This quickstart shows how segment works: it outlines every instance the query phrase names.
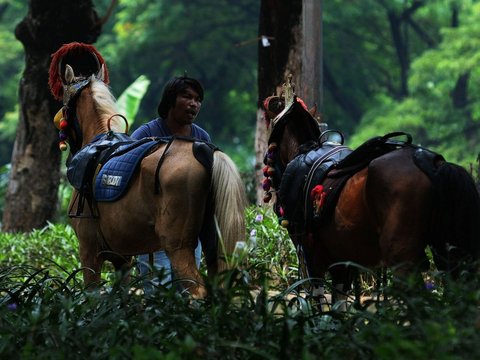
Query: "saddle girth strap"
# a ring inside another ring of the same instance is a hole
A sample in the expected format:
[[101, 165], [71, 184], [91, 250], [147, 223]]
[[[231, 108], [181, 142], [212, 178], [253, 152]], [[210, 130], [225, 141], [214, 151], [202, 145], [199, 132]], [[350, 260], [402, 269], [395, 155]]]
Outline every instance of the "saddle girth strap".
[[167, 144], [165, 149], [157, 165], [155, 173], [155, 184], [154, 193], [159, 195], [160, 191], [160, 183], [159, 174], [160, 168], [163, 163], [165, 159], [165, 157], [170, 147], [175, 139], [175, 137], [172, 137]]

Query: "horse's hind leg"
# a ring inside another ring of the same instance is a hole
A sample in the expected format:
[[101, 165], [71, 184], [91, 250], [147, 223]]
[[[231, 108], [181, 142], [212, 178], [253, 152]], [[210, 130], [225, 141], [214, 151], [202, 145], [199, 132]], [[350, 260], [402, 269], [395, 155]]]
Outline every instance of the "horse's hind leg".
[[182, 286], [187, 289], [193, 297], [202, 297], [207, 294], [203, 284], [203, 280], [197, 268], [194, 253], [198, 243], [198, 236], [201, 231], [204, 218], [206, 204], [210, 183], [210, 178], [206, 170], [192, 155], [192, 143], [184, 142], [175, 142], [174, 145], [178, 151], [173, 151], [166, 157], [159, 174], [161, 195], [158, 205], [158, 214], [155, 225], [155, 231], [170, 260], [176, 279], [182, 281]]
[[369, 168], [366, 189], [366, 197], [372, 211], [375, 215], [379, 236], [379, 244], [383, 265], [392, 268], [397, 276], [403, 277], [416, 272], [418, 276], [423, 268], [428, 261], [425, 254], [427, 227], [429, 223], [431, 209], [429, 205], [431, 201], [430, 181], [414, 164], [411, 158], [411, 153], [408, 149], [394, 152], [373, 161]]
[[196, 267], [196, 263], [194, 253], [194, 249], [189, 247], [184, 247], [170, 251], [166, 250], [169, 257], [177, 280], [181, 281], [181, 286], [189, 291], [190, 294], [195, 298], [204, 298], [206, 295], [206, 290], [203, 284], [203, 280], [200, 275]]
[[418, 282], [421, 278], [421, 271], [425, 271], [428, 267], [428, 260], [425, 253], [426, 241], [424, 227], [426, 216], [417, 213], [417, 216], [413, 217], [409, 206], [420, 203], [415, 201], [415, 197], [412, 195], [408, 205], [405, 200], [399, 201], [391, 200], [394, 205], [388, 216], [385, 219], [379, 241], [384, 265], [392, 269], [395, 277], [404, 279], [408, 276], [415, 276]]

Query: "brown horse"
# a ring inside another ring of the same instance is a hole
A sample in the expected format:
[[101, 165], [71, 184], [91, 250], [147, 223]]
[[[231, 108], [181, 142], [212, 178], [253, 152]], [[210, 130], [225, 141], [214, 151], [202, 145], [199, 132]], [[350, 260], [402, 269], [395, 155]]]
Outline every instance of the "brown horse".
[[[367, 267], [391, 267], [397, 275], [420, 273], [428, 263], [425, 251], [427, 245], [431, 248], [436, 266], [440, 269], [456, 271], [462, 260], [469, 258], [477, 260], [480, 252], [480, 201], [474, 181], [462, 167], [445, 161], [442, 156], [412, 144], [408, 134], [407, 141], [395, 141], [397, 133], [370, 140], [353, 152], [342, 145], [344, 139], [332, 143], [326, 132], [321, 135], [319, 125], [302, 101], [295, 97], [290, 100], [274, 96], [265, 99], [266, 120], [270, 131], [269, 148], [265, 160], [265, 178], [266, 202], [275, 197], [275, 209], [295, 245], [306, 276], [322, 279], [328, 270], [337, 289], [350, 281], [345, 263], [352, 262]], [[323, 295], [323, 280], [316, 290], [318, 295]]]
[[[211, 173], [198, 161], [193, 152], [193, 143], [190, 139], [175, 138], [167, 143], [158, 143], [140, 162], [132, 177], [125, 194], [115, 201], [97, 201], [90, 190], [81, 194], [75, 189], [70, 205], [71, 211], [77, 211], [71, 222], [79, 240], [81, 264], [84, 268], [84, 280], [86, 285], [99, 282], [103, 263], [107, 260], [111, 261], [117, 270], [129, 263], [133, 255], [151, 253], [161, 249], [166, 251], [177, 278], [187, 280], [185, 286], [193, 296], [204, 296], [206, 292], [195, 264], [194, 252], [199, 234], [205, 225], [209, 210], [213, 204], [216, 227], [218, 231], [220, 245], [202, 243], [204, 250], [215, 248], [214, 259], [206, 253], [209, 276], [227, 267], [221, 256], [232, 254], [236, 241], [245, 239], [244, 210], [246, 203], [243, 183], [232, 160], [221, 151], [214, 151]], [[64, 102], [63, 115], [68, 125], [60, 126], [68, 141], [72, 156], [103, 134], [113, 136], [124, 129], [122, 117], [113, 115], [118, 114], [117, 104], [104, 80], [104, 67], [97, 74], [87, 77], [76, 77], [73, 67], [66, 65], [62, 80], [64, 88]]]

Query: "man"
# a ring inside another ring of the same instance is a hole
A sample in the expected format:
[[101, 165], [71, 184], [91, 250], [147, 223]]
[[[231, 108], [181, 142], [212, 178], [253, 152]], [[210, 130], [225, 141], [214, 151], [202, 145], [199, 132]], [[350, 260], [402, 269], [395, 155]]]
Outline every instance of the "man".
[[[202, 85], [195, 79], [184, 76], [185, 77], [174, 77], [166, 83], [158, 109], [159, 117], [152, 120], [142, 125], [131, 134], [132, 139], [140, 139], [146, 137], [155, 137], [186, 136], [193, 137], [204, 141], [211, 142], [210, 136], [204, 129], [193, 123], [200, 110], [204, 95], [204, 91]], [[160, 270], [164, 269], [165, 278], [163, 279], [162, 284], [170, 282], [172, 278], [172, 274], [171, 265], [165, 251], [159, 251], [154, 254], [154, 260], [153, 265], [156, 270]], [[140, 275], [143, 276], [149, 272], [149, 254], [138, 256]], [[200, 262], [202, 249], [199, 241], [195, 251], [195, 255], [197, 267], [200, 267]], [[146, 284], [145, 291], [148, 292], [152, 290], [151, 285]]]

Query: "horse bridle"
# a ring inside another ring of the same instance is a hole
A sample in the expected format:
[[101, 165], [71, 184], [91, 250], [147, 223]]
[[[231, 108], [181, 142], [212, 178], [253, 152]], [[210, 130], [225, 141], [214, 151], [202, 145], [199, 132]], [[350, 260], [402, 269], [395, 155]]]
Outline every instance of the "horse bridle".
[[[76, 112], [76, 102], [81, 93], [92, 81], [92, 77], [91, 76], [87, 78], [81, 78], [77, 81], [73, 83], [64, 85], [64, 90], [63, 101], [64, 105], [60, 111], [62, 112], [63, 119], [66, 123], [62, 126], [56, 126], [60, 131], [59, 137], [61, 142], [64, 141], [68, 141], [71, 153], [73, 155], [79, 151], [83, 140], [83, 136]], [[120, 117], [125, 121], [126, 127], [125, 133], [128, 133], [129, 126], [128, 121], [124, 115], [120, 114], [113, 114], [108, 118], [107, 123], [108, 131], [111, 131], [111, 120], [116, 116]], [[72, 130], [76, 141], [69, 141], [69, 137], [66, 132], [70, 129]]]

